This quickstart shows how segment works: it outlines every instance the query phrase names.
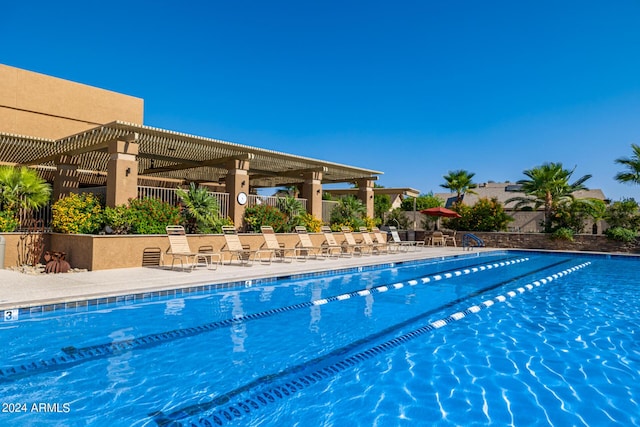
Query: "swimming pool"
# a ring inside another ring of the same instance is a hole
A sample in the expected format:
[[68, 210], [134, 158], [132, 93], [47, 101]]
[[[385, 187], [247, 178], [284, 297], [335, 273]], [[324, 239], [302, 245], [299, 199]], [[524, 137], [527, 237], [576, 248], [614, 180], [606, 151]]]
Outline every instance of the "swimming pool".
[[636, 258], [501, 251], [434, 261], [415, 262], [322, 275], [313, 275], [208, 292], [190, 293], [133, 303], [129, 300], [114, 304], [26, 316], [0, 323], [0, 334], [5, 344], [0, 352], [1, 424], [6, 425], [188, 426], [243, 425], [410, 426], [419, 425], [640, 425], [637, 397], [640, 393], [639, 295]]

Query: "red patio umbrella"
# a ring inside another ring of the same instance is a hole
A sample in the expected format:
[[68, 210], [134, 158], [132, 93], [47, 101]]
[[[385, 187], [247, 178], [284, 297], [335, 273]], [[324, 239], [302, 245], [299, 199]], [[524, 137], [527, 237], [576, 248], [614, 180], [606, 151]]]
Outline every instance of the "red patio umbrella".
[[436, 229], [440, 228], [439, 227], [439, 218], [442, 217], [455, 218], [459, 218], [462, 216], [456, 212], [452, 210], [441, 207], [434, 207], [432, 208], [424, 209], [419, 212], [426, 215], [438, 217], [438, 220], [436, 224]]

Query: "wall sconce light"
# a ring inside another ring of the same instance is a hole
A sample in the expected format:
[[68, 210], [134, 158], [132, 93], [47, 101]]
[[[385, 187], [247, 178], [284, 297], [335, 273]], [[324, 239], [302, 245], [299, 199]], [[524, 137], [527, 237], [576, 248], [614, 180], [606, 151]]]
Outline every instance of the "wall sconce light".
[[318, 196], [321, 192], [321, 190], [319, 189], [318, 190], [317, 188], [316, 193]]
[[372, 195], [370, 195], [370, 199], [373, 199], [374, 196]]
[[125, 172], [126, 176], [128, 177], [131, 173], [131, 168], [128, 167]]
[[244, 187], [246, 185], [246, 181], [244, 179], [241, 183], [241, 187]]

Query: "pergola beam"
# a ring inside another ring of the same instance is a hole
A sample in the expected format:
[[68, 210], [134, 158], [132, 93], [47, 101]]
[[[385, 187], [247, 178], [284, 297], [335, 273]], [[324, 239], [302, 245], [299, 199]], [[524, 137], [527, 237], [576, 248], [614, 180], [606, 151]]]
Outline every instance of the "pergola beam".
[[144, 175], [190, 169], [201, 167], [210, 167], [224, 169], [226, 170], [228, 162], [234, 160], [242, 160], [244, 161], [253, 159], [254, 155], [250, 153], [245, 153], [245, 154], [220, 158], [204, 161], [194, 161], [186, 159], [177, 159], [173, 157], [163, 156], [152, 154], [140, 154], [138, 157], [154, 160], [158, 160], [170, 162], [175, 162], [175, 165], [149, 168], [140, 173], [139, 175]]

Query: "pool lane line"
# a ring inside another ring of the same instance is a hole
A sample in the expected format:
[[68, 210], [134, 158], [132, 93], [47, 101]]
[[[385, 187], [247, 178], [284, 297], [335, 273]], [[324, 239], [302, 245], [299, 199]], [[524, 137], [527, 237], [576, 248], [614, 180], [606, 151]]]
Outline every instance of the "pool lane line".
[[[191, 337], [235, 324], [267, 317], [281, 313], [325, 304], [330, 301], [339, 301], [357, 296], [365, 296], [373, 293], [386, 291], [388, 286], [392, 286], [397, 289], [404, 287], [404, 283], [397, 283], [393, 285], [383, 285], [367, 289], [356, 290], [350, 293], [318, 300], [314, 300], [251, 314], [237, 316], [232, 318], [196, 326], [143, 336], [136, 338], [118, 341], [80, 348], [76, 348], [72, 346], [63, 348], [63, 355], [57, 356], [37, 362], [28, 363], [18, 366], [0, 368], [0, 382], [9, 381], [43, 372], [50, 371], [76, 365], [88, 361], [112, 356], [136, 349], [148, 348], [178, 339]], [[410, 280], [405, 283], [409, 286], [415, 286], [418, 282], [425, 283], [436, 281], [523, 262], [530, 258], [509, 259], [509, 260], [467, 267], [462, 270], [450, 270], [432, 275]]]
[[49, 359], [13, 366], [0, 368], [0, 382], [10, 381], [42, 372], [52, 371], [58, 369], [62, 369], [89, 361], [112, 356], [136, 349], [149, 348], [182, 338], [187, 338], [206, 333], [235, 324], [263, 318], [290, 311], [311, 307], [315, 305], [323, 305], [329, 302], [340, 301], [354, 297], [386, 292], [391, 287], [399, 289], [405, 286], [414, 286], [420, 283], [424, 284], [469, 274], [524, 262], [530, 259], [526, 257], [466, 267], [461, 270], [450, 270], [392, 285], [382, 285], [366, 289], [362, 289], [336, 296], [300, 303], [256, 313], [236, 316], [232, 318], [191, 327], [147, 335], [141, 337], [101, 344], [80, 348], [70, 346], [62, 349], [63, 355], [55, 356]]
[[[149, 414], [156, 422], [159, 427], [165, 427], [170, 426], [182, 419], [196, 415], [227, 403], [238, 395], [280, 380], [285, 377], [305, 371], [311, 371], [311, 376], [317, 380], [326, 378], [327, 368], [317, 368], [318, 365], [326, 365], [328, 360], [339, 358], [338, 362], [329, 363], [329, 366], [345, 367], [341, 362], [357, 359], [361, 361], [365, 360], [380, 352], [379, 348], [389, 349], [397, 346], [388, 343], [395, 343], [398, 339], [405, 343], [407, 337], [411, 339], [437, 328], [440, 323], [433, 322], [415, 331], [410, 332], [367, 350], [362, 350], [351, 357], [343, 360], [344, 355], [407, 326], [423, 319], [435, 313], [500, 287], [546, 270], [571, 262], [573, 260], [563, 260], [526, 273], [514, 278], [494, 284], [416, 316], [371, 335], [319, 357], [289, 368], [274, 374], [269, 374], [254, 380], [242, 386], [208, 401], [198, 403], [180, 408], [168, 414], [158, 411]], [[243, 408], [248, 405], [256, 409], [255, 402], [256, 398], [262, 404], [261, 394], [257, 392], [255, 400], [246, 399], [242, 402]], [[216, 418], [229, 420], [226, 414], [221, 412]], [[279, 394], [289, 395], [281, 390], [274, 393], [277, 398]], [[574, 272], [578, 269], [574, 267], [562, 271]], [[300, 378], [299, 379], [305, 386], [310, 385]], [[548, 277], [561, 277], [556, 273]], [[315, 382], [306, 375], [305, 378], [309, 381]], [[548, 279], [542, 279], [546, 284]], [[473, 312], [480, 311], [473, 308]], [[267, 401], [272, 402], [268, 396]], [[354, 365], [349, 362], [349, 366]]]

